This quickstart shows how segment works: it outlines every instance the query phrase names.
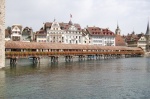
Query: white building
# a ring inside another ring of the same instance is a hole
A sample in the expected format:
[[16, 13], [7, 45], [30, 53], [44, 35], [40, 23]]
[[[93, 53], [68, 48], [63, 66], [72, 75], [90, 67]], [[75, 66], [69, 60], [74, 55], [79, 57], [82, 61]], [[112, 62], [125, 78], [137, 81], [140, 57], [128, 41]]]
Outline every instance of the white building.
[[94, 45], [107, 46], [115, 46], [115, 34], [113, 32], [106, 28], [107, 29], [103, 29], [98, 27], [93, 26], [95, 27], [87, 27], [87, 29], [86, 30], [89, 35], [89, 39], [90, 45]]
[[21, 41], [22, 39], [22, 26], [18, 24], [14, 24], [11, 29], [11, 40], [14, 41]]
[[47, 42], [56, 43], [60, 43], [64, 42], [63, 38], [64, 40], [63, 33], [64, 35], [64, 30], [62, 30], [59, 24], [60, 23], [53, 21], [55, 22], [49, 23], [50, 22], [45, 23], [44, 28], [44, 29], [47, 34], [46, 39], [47, 37]]
[[45, 31], [43, 30], [39, 30], [41, 31], [37, 31], [35, 34], [35, 41], [38, 42], [47, 42], [47, 38], [46, 37], [47, 35]]
[[56, 43], [72, 44], [82, 44], [82, 30], [79, 24], [73, 24], [71, 20], [70, 19], [69, 23], [60, 23], [53, 21], [55, 22], [49, 23], [50, 22], [45, 23], [44, 28], [45, 32], [46, 30], [47, 36], [47, 42]]

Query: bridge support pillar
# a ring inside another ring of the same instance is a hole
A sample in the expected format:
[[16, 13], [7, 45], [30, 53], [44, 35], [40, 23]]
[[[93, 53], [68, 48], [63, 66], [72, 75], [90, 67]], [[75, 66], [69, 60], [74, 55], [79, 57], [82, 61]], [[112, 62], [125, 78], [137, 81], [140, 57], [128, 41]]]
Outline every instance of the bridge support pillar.
[[94, 59], [94, 55], [88, 55], [87, 58], [87, 60], [91, 60]]
[[68, 55], [70, 56], [65, 56], [65, 60], [66, 62], [70, 62], [73, 61], [73, 56], [72, 56]]
[[81, 55], [77, 56], [79, 57], [79, 61], [85, 60], [85, 56]]
[[96, 55], [96, 60], [100, 59], [100, 55]]
[[51, 56], [51, 62], [53, 63], [58, 62], [58, 56]]
[[40, 57], [33, 57], [33, 64], [40, 63]]
[[17, 63], [17, 57], [13, 57], [15, 58], [10, 58], [10, 65], [18, 64]]

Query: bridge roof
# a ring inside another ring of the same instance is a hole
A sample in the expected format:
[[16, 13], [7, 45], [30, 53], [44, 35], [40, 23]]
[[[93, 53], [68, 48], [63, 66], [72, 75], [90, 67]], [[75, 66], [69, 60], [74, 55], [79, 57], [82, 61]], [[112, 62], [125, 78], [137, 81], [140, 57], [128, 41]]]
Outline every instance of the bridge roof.
[[32, 42], [28, 42], [12, 41], [6, 41], [5, 45], [6, 49], [77, 49], [81, 50], [79, 49], [85, 50], [89, 49], [90, 50], [143, 50], [140, 48], [127, 47], [123, 46], [107, 46], [91, 45], [82, 45], [72, 44], [68, 44], [52, 43], [46, 43]]

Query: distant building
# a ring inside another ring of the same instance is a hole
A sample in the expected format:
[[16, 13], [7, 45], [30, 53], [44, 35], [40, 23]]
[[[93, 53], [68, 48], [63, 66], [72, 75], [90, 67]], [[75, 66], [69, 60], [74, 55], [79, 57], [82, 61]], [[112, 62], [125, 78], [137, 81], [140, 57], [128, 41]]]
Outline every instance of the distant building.
[[116, 28], [115, 33], [116, 35], [120, 35], [121, 33], [121, 28], [120, 30], [118, 23], [117, 25], [117, 30]]
[[90, 45], [94, 45], [107, 46], [115, 46], [115, 34], [107, 28], [105, 29], [97, 27], [93, 26], [95, 27], [88, 27], [86, 28], [87, 32], [89, 35], [89, 39]]
[[127, 35], [125, 39], [128, 45], [128, 47], [141, 47], [145, 52], [146, 48], [146, 39], [144, 34], [143, 33], [139, 34], [135, 34], [134, 30], [132, 33]]
[[59, 23], [54, 20], [53, 22], [48, 22], [44, 24], [44, 29], [47, 34], [47, 42], [56, 43], [72, 44], [82, 44], [82, 30], [79, 24], [73, 24], [71, 20], [70, 19], [69, 23]]
[[22, 39], [22, 25], [18, 24], [14, 24], [13, 26], [12, 24], [11, 31], [11, 40], [14, 41], [21, 41]]
[[35, 35], [35, 41], [38, 42], [47, 42], [47, 40], [46, 36], [47, 36], [46, 32], [42, 29], [41, 30], [36, 32]]
[[22, 32], [22, 41], [28, 42], [33, 41], [34, 37], [33, 35], [33, 31], [32, 28], [26, 27], [25, 27]]
[[117, 25], [117, 29], [115, 31], [115, 45], [118, 46], [126, 46], [126, 43], [124, 39], [121, 35], [121, 28], [120, 30], [118, 23]]

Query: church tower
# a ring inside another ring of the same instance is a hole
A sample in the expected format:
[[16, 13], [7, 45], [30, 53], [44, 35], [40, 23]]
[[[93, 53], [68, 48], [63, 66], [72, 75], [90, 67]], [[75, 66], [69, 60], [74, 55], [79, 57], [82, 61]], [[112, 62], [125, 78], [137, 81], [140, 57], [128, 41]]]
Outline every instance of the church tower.
[[149, 26], [149, 22], [148, 20], [147, 29], [145, 34], [146, 40], [146, 51], [149, 52], [150, 50], [150, 33]]
[[120, 35], [121, 31], [118, 25], [118, 22], [117, 25], [117, 29], [115, 30], [115, 34], [118, 35]]
[[6, 67], [5, 66], [5, 0], [0, 0], [0, 68]]

